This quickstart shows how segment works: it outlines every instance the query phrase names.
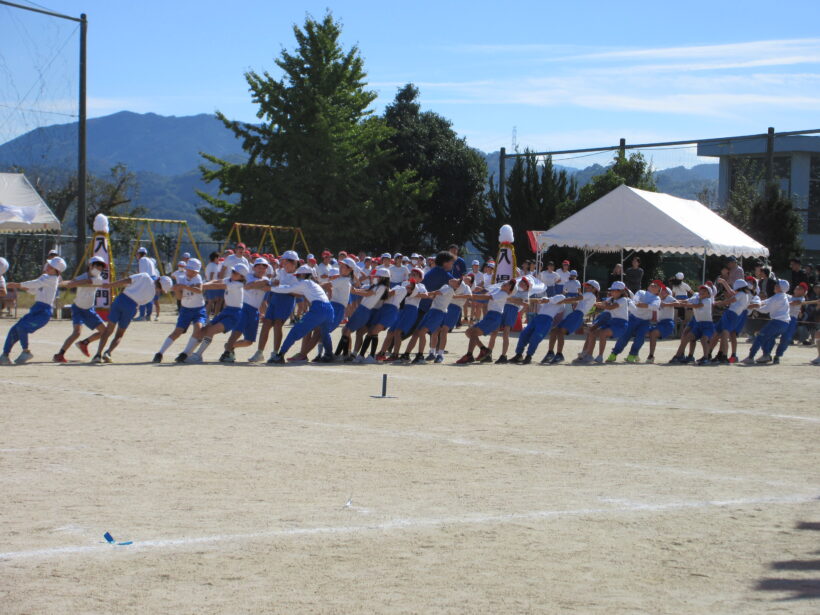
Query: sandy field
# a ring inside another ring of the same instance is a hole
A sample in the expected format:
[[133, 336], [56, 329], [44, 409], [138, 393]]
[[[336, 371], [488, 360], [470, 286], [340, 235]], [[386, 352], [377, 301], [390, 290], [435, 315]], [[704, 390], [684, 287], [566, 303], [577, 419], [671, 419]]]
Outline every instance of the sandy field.
[[[71, 326], [55, 320], [33, 337], [34, 363], [0, 368], [0, 611], [4, 613], [709, 613], [820, 613], [820, 369], [809, 364], [814, 348], [791, 347], [780, 367], [629, 366], [454, 366], [467, 345], [461, 332], [452, 336], [446, 365], [376, 366], [153, 365], [148, 362], [173, 324], [167, 309], [159, 323], [133, 323], [112, 365], [88, 365], [73, 348], [67, 366], [48, 362]], [[393, 399], [376, 399], [385, 372]], [[665, 342], [656, 354], [663, 362], [672, 355], [674, 342]], [[216, 362], [223, 341], [217, 338], [205, 358]], [[132, 545], [109, 545], [102, 539], [105, 532]], [[570, 340], [565, 355], [573, 357], [581, 342]], [[0, 320], [2, 337], [13, 321]], [[166, 355], [181, 351], [181, 340]]]

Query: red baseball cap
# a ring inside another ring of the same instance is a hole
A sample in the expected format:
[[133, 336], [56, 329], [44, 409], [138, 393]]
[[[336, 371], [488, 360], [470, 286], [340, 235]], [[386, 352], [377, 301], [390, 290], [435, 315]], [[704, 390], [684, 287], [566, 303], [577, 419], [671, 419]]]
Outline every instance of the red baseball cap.
[[566, 264], [567, 265], [571, 264], [569, 260], [564, 260], [563, 262], [562, 260], [562, 265]]
[[241, 248], [241, 249], [245, 249], [246, 247], [247, 246], [243, 243], [237, 243], [235, 247], [238, 249]]
[[808, 284], [805, 282], [800, 282], [798, 285], [798, 286], [803, 288], [806, 290], [810, 289], [809, 288]]
[[322, 255], [323, 258], [326, 257], [332, 256], [332, 254], [330, 251], [326, 250], [324, 250], [321, 255]]

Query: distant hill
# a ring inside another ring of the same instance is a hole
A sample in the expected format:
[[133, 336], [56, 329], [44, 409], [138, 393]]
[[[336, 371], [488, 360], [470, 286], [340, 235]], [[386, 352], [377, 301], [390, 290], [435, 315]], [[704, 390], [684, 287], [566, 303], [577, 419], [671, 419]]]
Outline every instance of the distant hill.
[[[112, 167], [121, 162], [138, 175], [139, 193], [134, 204], [144, 207], [149, 217], [187, 219], [193, 230], [201, 235], [209, 232], [210, 228], [195, 212], [203, 204], [195, 192], [198, 188], [214, 194], [217, 186], [205, 186], [197, 168], [203, 161], [198, 152], [206, 152], [238, 163], [246, 157], [238, 139], [213, 115], [205, 114], [184, 117], [162, 116], [152, 113], [141, 114], [124, 111], [88, 121], [88, 169], [91, 174], [106, 176]], [[77, 158], [76, 123], [38, 128], [0, 146], [0, 172], [17, 166], [30, 171], [48, 170], [50, 174], [75, 172]], [[718, 164], [703, 164], [691, 168], [677, 167], [656, 172], [656, 180], [659, 190], [686, 198], [694, 198], [705, 188], [716, 189]], [[586, 184], [594, 176], [605, 171], [605, 167], [596, 164], [581, 170], [558, 165], [576, 178], [580, 185]], [[488, 166], [488, 178], [493, 175], [497, 179], [499, 155], [499, 151], [483, 154]], [[512, 167], [512, 161], [507, 160], [507, 173]]]

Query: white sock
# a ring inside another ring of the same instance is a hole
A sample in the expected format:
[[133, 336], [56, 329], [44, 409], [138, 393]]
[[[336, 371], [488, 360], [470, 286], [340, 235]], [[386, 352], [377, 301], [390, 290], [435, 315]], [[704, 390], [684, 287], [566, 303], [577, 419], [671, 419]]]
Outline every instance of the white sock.
[[444, 353], [443, 348], [442, 350], [438, 350], [437, 355], [438, 356], [442, 356], [442, 358]]
[[193, 335], [189, 340], [183, 352], [187, 355], [191, 355], [196, 345], [200, 342]]
[[168, 349], [173, 344], [175, 340], [170, 337], [169, 337], [164, 340], [164, 341], [159, 351], [160, 354], [164, 354]]
[[202, 341], [197, 351], [197, 354], [202, 355], [211, 343], [213, 338], [205, 337]]

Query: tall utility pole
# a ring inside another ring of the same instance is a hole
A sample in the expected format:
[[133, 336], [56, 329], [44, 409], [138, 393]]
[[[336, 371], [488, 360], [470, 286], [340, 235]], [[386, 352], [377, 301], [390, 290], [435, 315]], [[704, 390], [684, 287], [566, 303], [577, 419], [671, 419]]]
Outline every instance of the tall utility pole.
[[18, 4], [4, 0], [0, 0], [0, 4], [14, 8], [75, 22], [80, 24], [79, 108], [78, 127], [78, 168], [77, 172], [78, 190], [77, 225], [77, 236], [76, 255], [78, 264], [82, 259], [84, 255], [86, 239], [86, 195], [87, 173], [86, 148], [86, 50], [87, 28], [86, 14], [82, 14], [79, 18], [51, 11]]

